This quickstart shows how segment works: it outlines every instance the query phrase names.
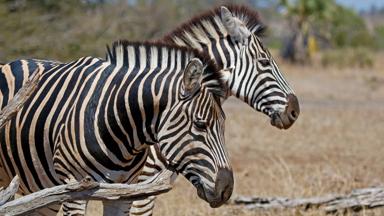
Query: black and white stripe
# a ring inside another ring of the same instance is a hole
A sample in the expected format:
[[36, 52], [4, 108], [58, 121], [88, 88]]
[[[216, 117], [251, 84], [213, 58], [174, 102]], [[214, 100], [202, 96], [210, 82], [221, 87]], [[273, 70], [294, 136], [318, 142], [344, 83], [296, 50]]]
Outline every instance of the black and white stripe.
[[[39, 68], [42, 78], [37, 90], [26, 103], [20, 112], [0, 131], [1, 161], [8, 178], [18, 174], [21, 179], [21, 191], [25, 194], [45, 188], [90, 176], [96, 181], [133, 183], [137, 181], [141, 170], [145, 162], [151, 145], [158, 144], [158, 149], [171, 167], [189, 179], [198, 190], [199, 196], [209, 202], [213, 207], [217, 207], [227, 200], [232, 192], [233, 182], [232, 172], [224, 146], [224, 115], [221, 109], [219, 97], [223, 95], [222, 72], [217, 70], [214, 64], [195, 50], [160, 44], [142, 43], [118, 42], [109, 51], [107, 60], [90, 57], [85, 57], [66, 64], [32, 60], [20, 60], [4, 65], [0, 71], [0, 101], [3, 108], [29, 76], [29, 72]], [[112, 213], [119, 204], [105, 202], [104, 213]], [[48, 209], [43, 209], [45, 215], [49, 214]], [[70, 204], [64, 208], [71, 208]]]
[[288, 101], [287, 96], [294, 93], [292, 89], [282, 74], [275, 61], [268, 50], [264, 47], [259, 36], [261, 35], [265, 28], [261, 22], [258, 13], [247, 7], [230, 5], [232, 6], [220, 7], [204, 13], [194, 18], [170, 33], [161, 40], [171, 44], [176, 44], [180, 46], [195, 48], [207, 54], [216, 61], [219, 68], [233, 68], [232, 72], [228, 76], [228, 96], [232, 95], [242, 100], [258, 111], [260, 111], [270, 116], [272, 112], [279, 112], [286, 108]]

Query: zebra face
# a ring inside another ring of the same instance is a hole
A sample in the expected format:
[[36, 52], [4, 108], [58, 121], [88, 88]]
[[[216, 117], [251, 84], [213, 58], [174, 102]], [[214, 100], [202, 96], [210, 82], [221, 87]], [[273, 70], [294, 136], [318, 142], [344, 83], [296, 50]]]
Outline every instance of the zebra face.
[[255, 34], [260, 31], [261, 26], [257, 25], [252, 29], [248, 29], [241, 19], [233, 15], [226, 7], [221, 7], [221, 19], [233, 44], [234, 50], [228, 49], [223, 50], [225, 56], [230, 56], [235, 59], [228, 61], [224, 61], [228, 64], [223, 67], [234, 68], [228, 78], [229, 94], [234, 95], [246, 102], [255, 109], [269, 116], [271, 120], [271, 124], [281, 129], [287, 129], [295, 122], [299, 115], [300, 111], [298, 100], [288, 83], [284, 78], [275, 61], [270, 53], [263, 45], [261, 41]]
[[270, 117], [272, 125], [280, 129], [287, 129], [295, 122], [299, 115], [300, 111], [298, 100], [290, 86], [284, 78], [271, 54], [263, 45], [260, 39], [253, 34], [250, 37], [250, 41], [248, 45], [247, 52], [250, 57], [253, 64], [253, 70], [251, 74], [250, 85], [256, 87], [251, 91], [251, 95], [247, 98], [251, 106]]
[[218, 207], [228, 200], [232, 193], [233, 187], [233, 174], [224, 145], [224, 124], [225, 116], [221, 106], [219, 98], [213, 94], [211, 90], [201, 82], [202, 65], [197, 64], [197, 67], [193, 66], [192, 71], [188, 76], [188, 65], [183, 79], [180, 93], [180, 99], [177, 103], [170, 111], [164, 123], [159, 132], [159, 143], [161, 152], [169, 163], [169, 166], [186, 177], [197, 189], [198, 196], [208, 202], [211, 207]]

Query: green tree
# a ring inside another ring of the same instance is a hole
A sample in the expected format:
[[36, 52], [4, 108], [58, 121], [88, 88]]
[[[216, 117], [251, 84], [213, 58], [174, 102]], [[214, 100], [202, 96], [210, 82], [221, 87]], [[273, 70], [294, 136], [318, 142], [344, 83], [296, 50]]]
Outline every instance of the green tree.
[[280, 3], [286, 10], [286, 15], [289, 19], [291, 23], [293, 31], [293, 35], [291, 41], [288, 43], [291, 43], [293, 51], [291, 59], [296, 62], [307, 62], [309, 56], [305, 45], [305, 41], [308, 37], [310, 33], [313, 28], [313, 23], [320, 21], [328, 20], [332, 15], [331, 15], [335, 5], [334, 0], [281, 0]]
[[328, 37], [333, 46], [338, 48], [351, 47], [373, 47], [373, 43], [374, 41], [372, 35], [370, 34], [362, 17], [359, 16], [356, 12], [351, 9], [346, 8], [338, 5], [327, 25], [328, 28], [326, 28], [330, 34]]
[[307, 62], [309, 57], [305, 41], [311, 35], [321, 39], [331, 46], [339, 48], [348, 47], [357, 47], [361, 46], [368, 47], [372, 47], [374, 41], [372, 37], [369, 33], [362, 17], [361, 17], [354, 11], [337, 4], [334, 0], [280, 0], [280, 3], [286, 11], [286, 15], [291, 22], [293, 33], [292, 41], [291, 41], [293, 48], [293, 56], [292, 60], [298, 62]]

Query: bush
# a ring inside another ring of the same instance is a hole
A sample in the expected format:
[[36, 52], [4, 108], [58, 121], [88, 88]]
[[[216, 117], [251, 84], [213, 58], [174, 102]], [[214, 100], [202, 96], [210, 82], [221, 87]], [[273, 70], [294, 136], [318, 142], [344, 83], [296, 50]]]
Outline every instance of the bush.
[[349, 67], [356, 67], [363, 68], [367, 67], [369, 68], [373, 66], [373, 55], [372, 51], [366, 48], [343, 48], [345, 49], [328, 50], [324, 52], [323, 53], [321, 59], [321, 64], [326, 67], [331, 66], [336, 66], [340, 68]]
[[370, 48], [374, 47], [374, 38], [369, 32], [363, 18], [357, 14], [357, 13], [350, 9], [338, 6], [334, 13], [330, 23], [330, 30], [331, 40], [334, 46], [339, 48], [350, 47], [370, 47]]
[[380, 26], [377, 26], [375, 29], [375, 45], [376, 49], [384, 49], [384, 25]]
[[[184, 0], [180, 1], [168, 0], [159, 0], [155, 1], [139, 0], [134, 2], [119, 0], [112, 1], [94, 0], [70, 0], [66, 1], [46, 0], [0, 0], [0, 62], [7, 62], [22, 58], [29, 58], [52, 59], [65, 62], [84, 56], [93, 56], [104, 57], [107, 45], [118, 39], [139, 40], [146, 40], [158, 38], [176, 26], [181, 20], [185, 20], [206, 6], [206, 1], [200, 1]], [[193, 5], [193, 7], [184, 6], [184, 4]], [[95, 4], [98, 2], [106, 2], [103, 4]]]

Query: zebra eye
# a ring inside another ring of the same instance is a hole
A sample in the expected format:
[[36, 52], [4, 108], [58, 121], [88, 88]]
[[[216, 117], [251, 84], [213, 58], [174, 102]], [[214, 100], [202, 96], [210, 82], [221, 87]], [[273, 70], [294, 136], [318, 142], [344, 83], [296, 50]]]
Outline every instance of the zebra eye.
[[259, 62], [264, 66], [269, 66], [270, 64], [270, 60], [266, 58], [262, 58], [264, 59], [258, 59]]
[[203, 120], [198, 120], [194, 121], [194, 126], [199, 130], [206, 130], [207, 128], [207, 122]]

